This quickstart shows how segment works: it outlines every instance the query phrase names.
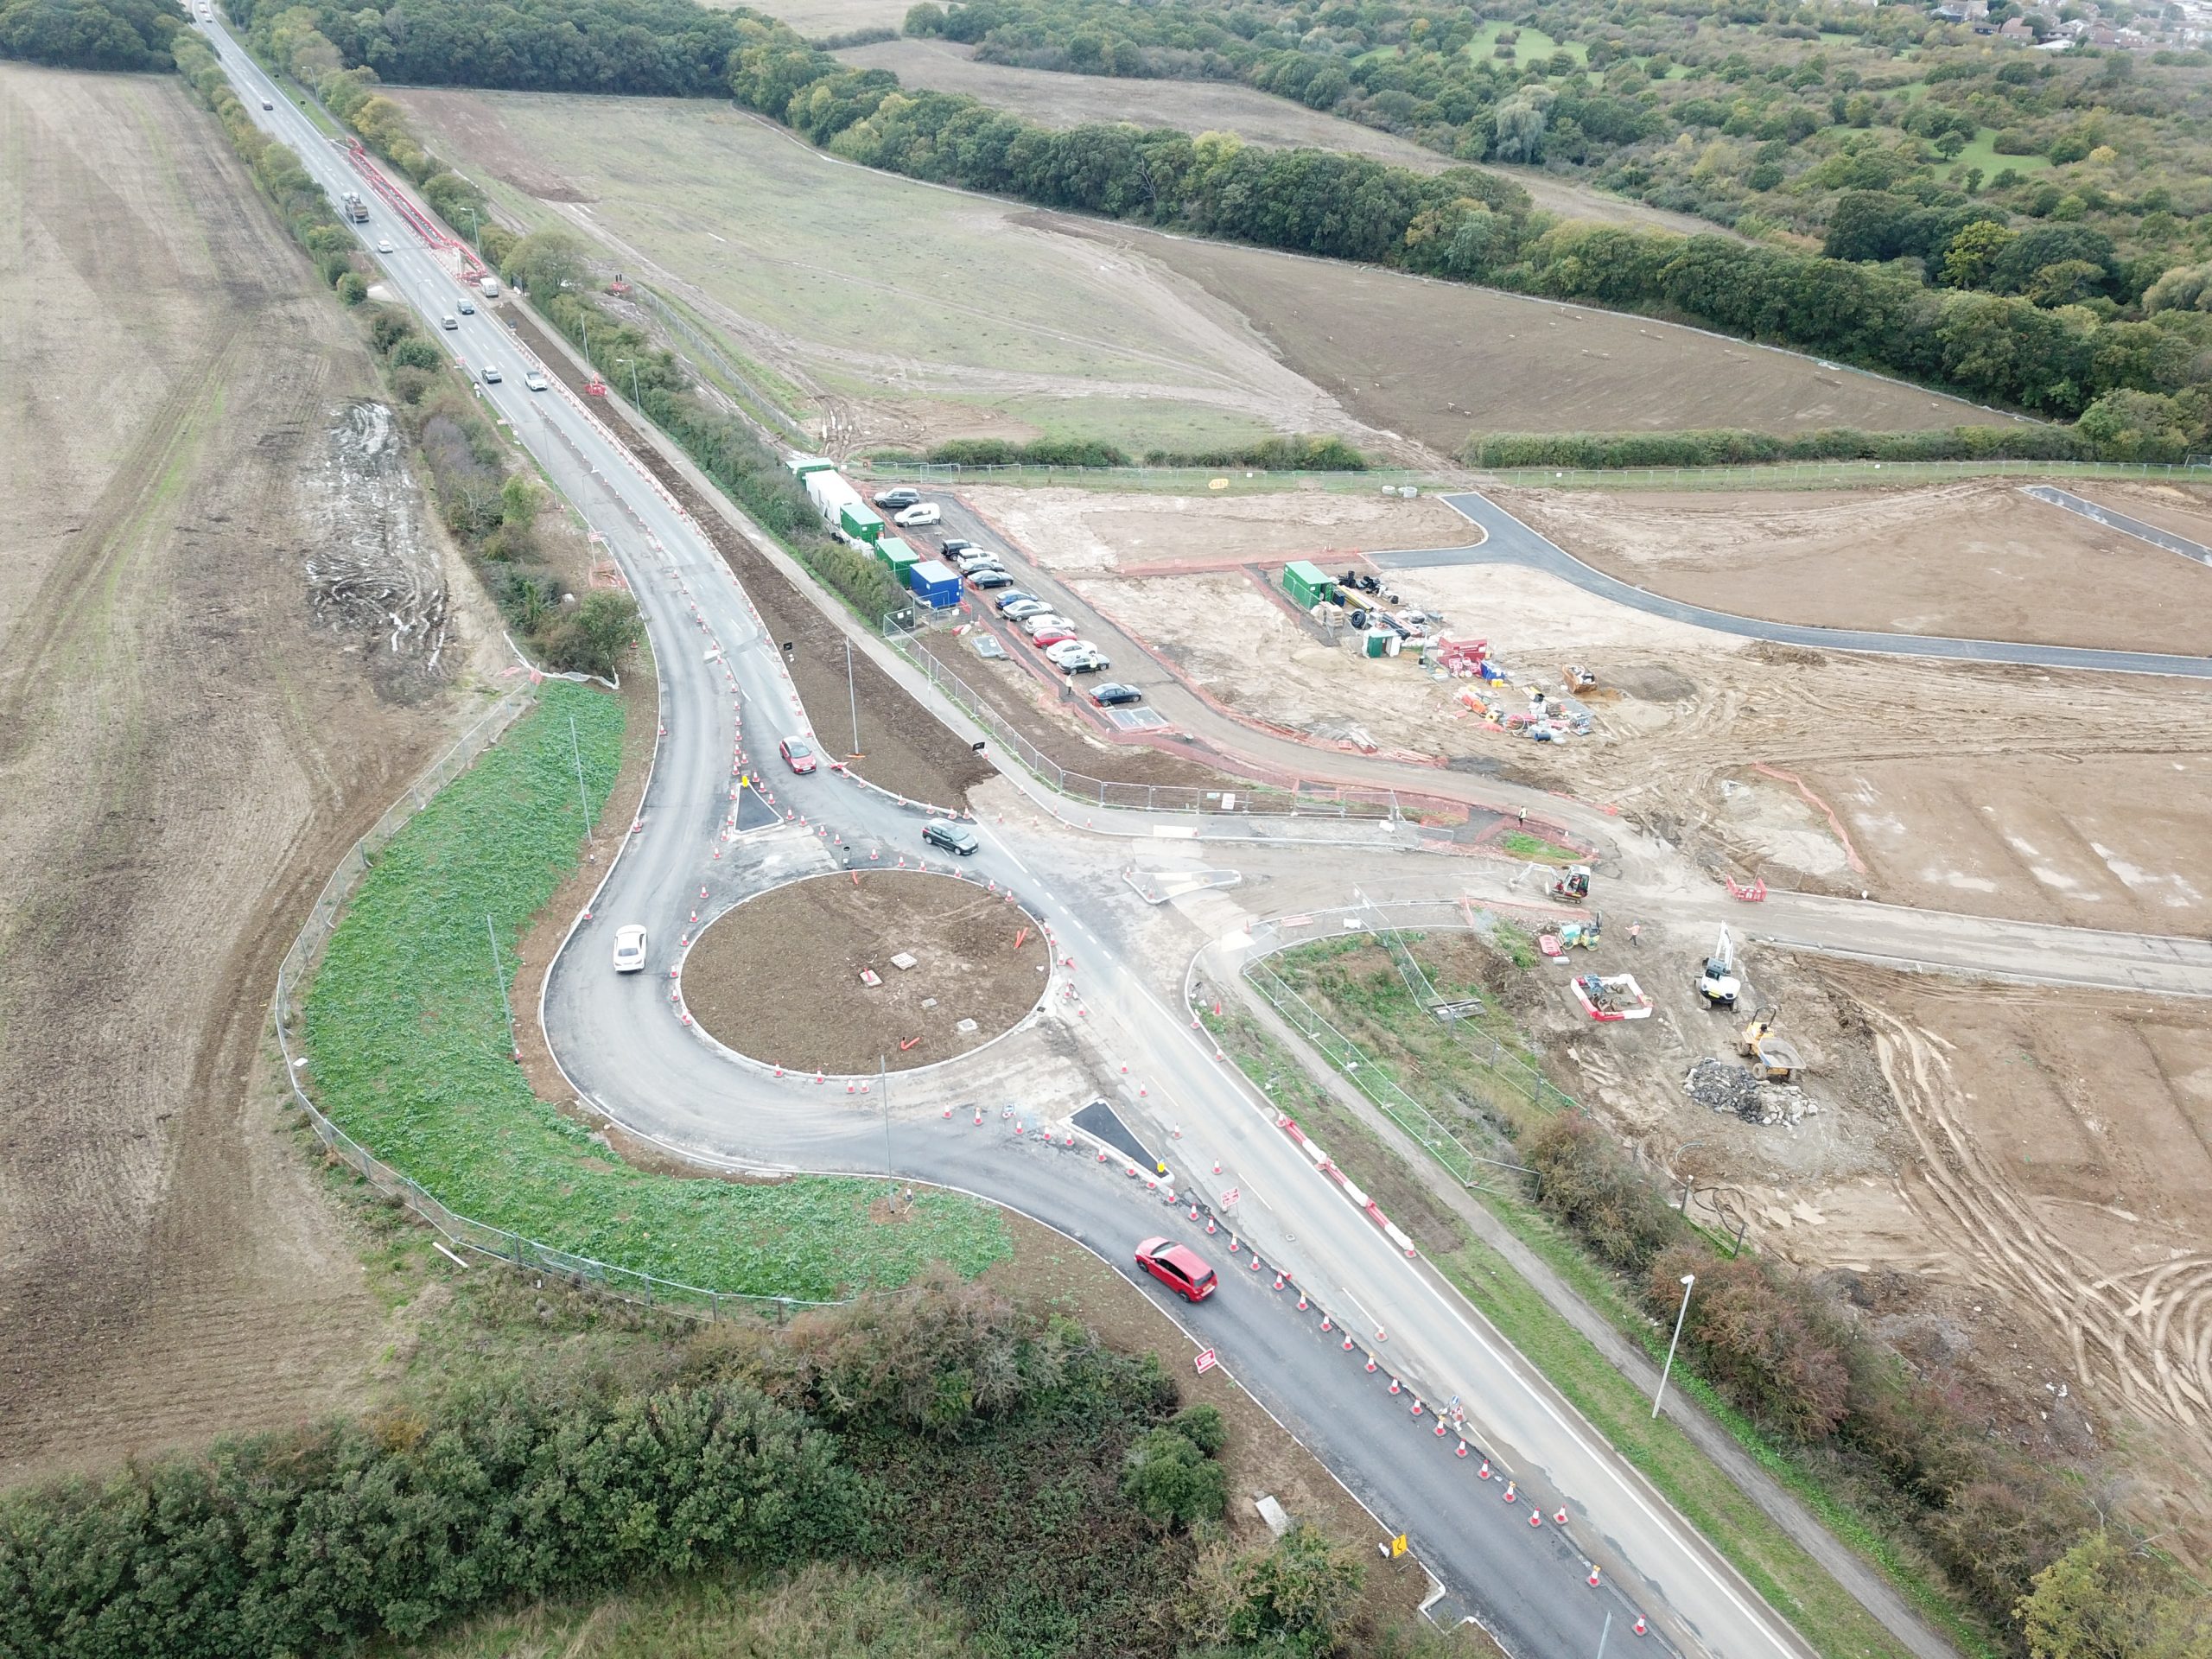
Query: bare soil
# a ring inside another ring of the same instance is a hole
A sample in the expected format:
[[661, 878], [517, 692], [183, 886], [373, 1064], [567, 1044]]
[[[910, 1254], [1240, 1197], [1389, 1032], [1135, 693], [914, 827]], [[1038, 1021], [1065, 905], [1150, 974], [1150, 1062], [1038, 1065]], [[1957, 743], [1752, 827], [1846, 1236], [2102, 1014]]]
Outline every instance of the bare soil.
[[[2212, 569], [2024, 494], [2018, 480], [1975, 480], [1929, 487], [1803, 493], [1613, 493], [1499, 490], [1497, 499], [1578, 556], [1629, 582], [1714, 608], [1796, 623], [2132, 650], [2201, 652], [2212, 648]], [[2197, 492], [2162, 486], [2147, 503], [2111, 490], [2108, 505], [2142, 518], [2161, 514], [2178, 534], [2212, 533], [2212, 508]]]
[[[729, 565], [773, 638], [794, 645], [788, 659], [794, 687], [821, 729], [833, 730], [856, 696], [869, 738], [868, 755], [850, 766], [856, 774], [892, 792], [948, 809], [963, 808], [968, 789], [993, 775], [993, 769], [861, 652], [853, 653], [849, 689], [843, 638], [833, 624], [650, 442], [628, 429], [626, 411], [610, 411], [609, 427], [692, 516]], [[554, 372], [580, 391], [586, 380], [568, 353], [548, 336], [534, 315], [517, 305], [509, 310], [518, 332]]]
[[1646, 319], [1389, 271], [1195, 238], [1181, 239], [1070, 220], [1104, 240], [1124, 240], [1235, 308], [1287, 365], [1320, 387], [1360, 420], [1454, 454], [1471, 432], [1571, 432], [1737, 428], [1788, 433], [1835, 427], [1890, 430], [2005, 423], [2010, 416], [1853, 370], [1824, 368], [1813, 359]]
[[[0, 257], [0, 1326], [6, 1328], [0, 1482], [85, 1466], [219, 1432], [272, 1426], [339, 1404], [361, 1373], [380, 1322], [350, 1238], [287, 1141], [262, 1042], [277, 961], [338, 855], [430, 755], [457, 713], [448, 687], [485, 638], [457, 577], [455, 629], [435, 674], [327, 607], [319, 620], [308, 568], [333, 517], [404, 543], [431, 522], [408, 484], [343, 439], [376, 383], [353, 326], [316, 283], [216, 128], [172, 79], [83, 75], [0, 64], [0, 216], [14, 228]], [[418, 575], [458, 566], [436, 543], [406, 550]]]
[[[1001, 895], [943, 875], [872, 870], [812, 878], [778, 887], [740, 904], [708, 925], [683, 962], [685, 1005], [701, 1027], [740, 1053], [798, 1071], [821, 1071], [846, 1075], [933, 1065], [982, 1046], [1017, 1024], [1039, 1004], [1046, 989], [1050, 958], [1036, 920]], [[915, 959], [909, 968], [893, 961], [901, 954]]]
[[[1225, 132], [1262, 147], [1317, 149], [1365, 156], [1429, 175], [1463, 165], [1414, 141], [1242, 85], [1205, 80], [1115, 78], [1060, 73], [978, 60], [967, 45], [929, 38], [901, 39], [842, 50], [836, 55], [858, 67], [889, 69], [908, 87], [971, 95], [988, 105], [1057, 129], [1100, 122], [1174, 128], [1191, 133]], [[1712, 222], [1588, 188], [1529, 168], [1478, 167], [1526, 188], [1536, 207], [1564, 217], [1587, 221], [1709, 234], [1730, 234]]]

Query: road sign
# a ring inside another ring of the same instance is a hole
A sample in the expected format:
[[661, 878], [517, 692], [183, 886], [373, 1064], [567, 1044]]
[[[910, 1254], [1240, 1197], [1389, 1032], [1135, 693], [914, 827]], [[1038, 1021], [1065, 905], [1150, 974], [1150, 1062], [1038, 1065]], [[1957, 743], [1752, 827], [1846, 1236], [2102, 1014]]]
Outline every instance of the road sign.
[[1402, 1533], [1394, 1536], [1389, 1542], [1389, 1554], [1393, 1560], [1402, 1556], [1408, 1553], [1409, 1547], [1408, 1535]]
[[1231, 1187], [1222, 1193], [1219, 1201], [1222, 1207], [1225, 1209], [1235, 1205], [1241, 1196], [1241, 1187]]
[[1217, 1363], [1216, 1351], [1208, 1347], [1195, 1357], [1194, 1364], [1197, 1373], [1203, 1374], [1213, 1368]]

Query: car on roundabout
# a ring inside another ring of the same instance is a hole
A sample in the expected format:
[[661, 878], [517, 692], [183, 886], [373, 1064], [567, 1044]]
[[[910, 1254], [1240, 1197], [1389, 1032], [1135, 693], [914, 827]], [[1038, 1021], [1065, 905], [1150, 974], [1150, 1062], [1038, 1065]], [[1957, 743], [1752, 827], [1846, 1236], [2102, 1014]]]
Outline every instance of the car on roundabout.
[[972, 856], [980, 849], [980, 840], [973, 830], [956, 823], [944, 820], [934, 820], [925, 826], [921, 836], [925, 844], [935, 846], [961, 856]]
[[614, 971], [620, 975], [640, 972], [645, 965], [647, 930], [640, 925], [626, 925], [617, 929], [612, 961]]
[[1218, 1280], [1214, 1269], [1192, 1249], [1161, 1236], [1143, 1240], [1136, 1248], [1135, 1256], [1137, 1265], [1166, 1287], [1196, 1305], [1217, 1289]]
[[817, 760], [815, 752], [808, 742], [796, 735], [782, 739], [779, 747], [780, 754], [795, 775], [808, 775], [817, 771]]

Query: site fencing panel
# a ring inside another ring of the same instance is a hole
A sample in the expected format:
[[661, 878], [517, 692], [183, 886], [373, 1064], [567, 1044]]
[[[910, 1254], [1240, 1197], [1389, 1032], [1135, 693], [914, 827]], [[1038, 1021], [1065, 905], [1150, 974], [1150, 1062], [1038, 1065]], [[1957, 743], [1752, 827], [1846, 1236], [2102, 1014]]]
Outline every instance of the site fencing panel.
[[781, 1314], [792, 1308], [827, 1305], [794, 1298], [703, 1289], [569, 1252], [455, 1212], [405, 1174], [385, 1164], [329, 1119], [310, 1097], [301, 1081], [302, 1058], [293, 1048], [294, 1027], [300, 1012], [297, 1000], [337, 925], [346, 900], [381, 851], [416, 813], [505, 733], [534, 700], [534, 690], [523, 687], [502, 700], [431, 765], [343, 856], [282, 962], [272, 1005], [272, 1022], [291, 1096], [322, 1142], [382, 1194], [401, 1202], [456, 1247], [515, 1267], [640, 1303], [709, 1319], [749, 1309]]

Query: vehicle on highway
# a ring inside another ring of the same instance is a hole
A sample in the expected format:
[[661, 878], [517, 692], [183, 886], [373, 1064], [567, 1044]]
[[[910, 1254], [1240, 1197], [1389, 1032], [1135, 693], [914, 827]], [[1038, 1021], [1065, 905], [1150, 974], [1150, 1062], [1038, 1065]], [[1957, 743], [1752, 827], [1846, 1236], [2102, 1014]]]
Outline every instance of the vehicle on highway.
[[987, 567], [971, 574], [968, 579], [971, 586], [978, 589], [989, 590], [1011, 585], [1013, 579], [1007, 572], [995, 567]]
[[481, 370], [481, 378], [486, 384], [494, 384], [502, 381], [502, 375], [496, 365], [486, 364]]
[[377, 246], [378, 252], [384, 254], [392, 254], [395, 251], [394, 246], [391, 240], [387, 238], [379, 238]]
[[1002, 613], [1007, 613], [1014, 607], [1020, 604], [1038, 602], [1033, 595], [1021, 589], [1000, 595], [995, 606]]
[[526, 372], [524, 384], [528, 389], [536, 391], [548, 391], [550, 384], [545, 376], [537, 371], [532, 370]]
[[264, 98], [261, 102], [261, 107], [265, 111], [273, 111], [274, 106], [273, 100]]
[[972, 855], [980, 848], [980, 842], [974, 831], [956, 823], [940, 820], [929, 823], [921, 834], [925, 844], [934, 845], [962, 856]]
[[933, 525], [942, 522], [942, 510], [937, 504], [924, 502], [897, 512], [893, 523], [903, 528]]
[[1001, 600], [999, 604], [1001, 613], [1011, 621], [1019, 622], [1026, 619], [1051, 613], [1051, 606], [1031, 596], [1023, 596], [1009, 600]]
[[1138, 689], [1122, 683], [1106, 683], [1091, 688], [1088, 694], [1094, 703], [1101, 707], [1109, 707], [1141, 702], [1143, 695]]
[[472, 300], [464, 297], [458, 302], [457, 309], [463, 315], [475, 315], [476, 308]]
[[908, 486], [897, 486], [877, 493], [873, 497], [874, 504], [879, 508], [895, 511], [916, 505], [922, 501], [919, 491]]
[[441, 327], [445, 330], [455, 330], [460, 327], [457, 316], [448, 314], [441, 317]]
[[806, 775], [816, 772], [817, 763], [816, 755], [810, 744], [798, 736], [785, 737], [779, 744], [779, 753], [795, 775]]
[[1160, 1281], [1195, 1305], [1217, 1290], [1219, 1281], [1214, 1270], [1193, 1249], [1165, 1237], [1152, 1237], [1138, 1244], [1134, 1255], [1138, 1265]]
[[625, 974], [640, 972], [645, 965], [647, 931], [644, 925], [626, 925], [617, 929], [613, 956], [613, 971]]

